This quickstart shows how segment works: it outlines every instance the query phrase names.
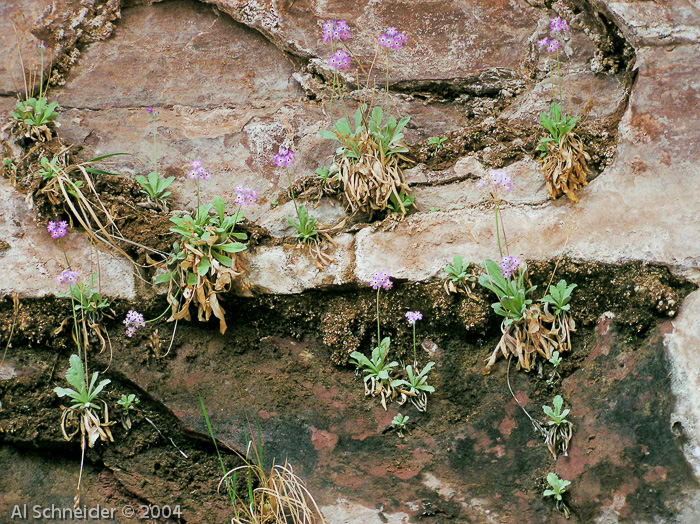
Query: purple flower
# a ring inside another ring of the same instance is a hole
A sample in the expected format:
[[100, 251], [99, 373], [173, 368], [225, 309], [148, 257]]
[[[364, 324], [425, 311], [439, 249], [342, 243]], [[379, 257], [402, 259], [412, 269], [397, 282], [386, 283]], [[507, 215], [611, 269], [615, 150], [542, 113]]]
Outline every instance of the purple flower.
[[500, 263], [501, 273], [504, 278], [509, 278], [517, 271], [521, 264], [521, 259], [518, 257], [514, 257], [506, 256], [502, 258]]
[[371, 287], [375, 290], [379, 290], [380, 287], [387, 291], [391, 289], [393, 285], [392, 281], [390, 279], [390, 274], [386, 271], [382, 271], [375, 274], [372, 278], [370, 282]]
[[129, 310], [123, 323], [126, 327], [126, 333], [127, 337], [131, 338], [135, 333], [138, 328], [142, 328], [146, 326], [143, 315], [134, 310]]
[[403, 44], [407, 42], [407, 36], [403, 33], [399, 33], [395, 27], [388, 27], [384, 34], [378, 37], [378, 41], [379, 45], [388, 49], [392, 49], [397, 50], [401, 48]]
[[212, 177], [211, 173], [205, 168], [202, 165], [201, 161], [197, 160], [193, 160], [191, 163], [192, 170], [189, 172], [188, 177], [192, 179], [210, 180]]
[[37, 43], [37, 48], [42, 52], [46, 50], [45, 42], [43, 39], [38, 45]]
[[295, 153], [292, 151], [282, 147], [280, 147], [278, 153], [274, 155], [273, 160], [277, 166], [281, 167], [285, 167], [294, 164], [295, 157]]
[[152, 107], [147, 107], [146, 110], [147, 113], [152, 115], [154, 110], [153, 109]]
[[50, 221], [47, 227], [47, 229], [51, 236], [55, 239], [61, 238], [65, 236], [68, 225], [67, 221], [60, 221], [56, 222], [54, 221]]
[[345, 20], [332, 20], [324, 23], [322, 27], [322, 38], [324, 42], [329, 42], [333, 40], [346, 40], [350, 37], [349, 28]]
[[550, 41], [548, 37], [545, 37], [541, 40], [537, 41], [538, 46], [541, 48], [546, 47], [549, 43]]
[[550, 39], [546, 47], [547, 52], [551, 53], [555, 53], [560, 46], [559, 42], [555, 39]]
[[235, 200], [235, 203], [241, 206], [251, 206], [256, 204], [259, 195], [257, 189], [251, 188], [246, 188], [241, 185], [237, 185], [235, 189], [237, 193]]
[[491, 170], [488, 174], [481, 179], [477, 184], [478, 188], [483, 189], [487, 193], [494, 196], [498, 194], [501, 190], [508, 192], [512, 191], [513, 187], [513, 183], [511, 177], [503, 170]]
[[422, 320], [423, 317], [421, 312], [419, 311], [408, 311], [405, 315], [410, 326], [411, 325], [415, 325], [415, 324], [418, 320]]
[[338, 69], [344, 70], [349, 68], [350, 64], [350, 57], [346, 50], [337, 50], [328, 60], [329, 66], [333, 68]]
[[69, 270], [64, 270], [57, 278], [57, 285], [69, 284], [73, 284], [77, 282], [80, 276], [81, 275], [77, 272]]
[[568, 31], [569, 27], [567, 22], [564, 18], [556, 17], [550, 20], [550, 24], [551, 32], [554, 33], [562, 31]]

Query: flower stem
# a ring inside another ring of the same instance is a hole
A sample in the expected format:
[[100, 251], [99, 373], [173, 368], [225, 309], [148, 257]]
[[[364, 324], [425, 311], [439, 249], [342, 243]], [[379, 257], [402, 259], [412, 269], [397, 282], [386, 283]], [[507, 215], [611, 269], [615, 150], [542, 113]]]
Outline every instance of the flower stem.
[[414, 321], [413, 326], [413, 343], [414, 363], [414, 367], [418, 368], [417, 367], [416, 346], [416, 326]]
[[65, 249], [62, 239], [63, 238], [59, 238], [59, 243], [60, 245], [69, 270], [72, 270], [69, 260], [66, 253]]
[[387, 59], [386, 76], [385, 99], [385, 110], [388, 114], [389, 108], [388, 98], [389, 86], [389, 81], [390, 59], [390, 49], [387, 48]]
[[376, 302], [377, 312], [377, 320], [378, 340], [378, 345], [379, 345], [381, 341], [380, 330], [380, 326], [379, 305], [379, 297], [380, 291], [378, 288], [377, 293], [377, 298]]
[[156, 117], [154, 113], [153, 120], [153, 127], [154, 149], [154, 170], [157, 176], [158, 173], [157, 170], [157, 130]]
[[500, 239], [499, 224], [499, 216], [500, 212], [498, 200], [497, 198], [494, 198], [495, 208], [496, 231], [499, 251], [499, 252], [501, 259], [503, 256], [503, 252]]
[[299, 213], [294, 193], [292, 180], [289, 171], [288, 167], [286, 167], [286, 171], [289, 183], [289, 188], [292, 199], [298, 219], [300, 219], [299, 217]]
[[563, 104], [562, 87], [562, 85], [560, 67], [559, 54], [559, 50], [558, 47], [556, 52], [557, 68], [557, 72], [559, 87], [559, 94], [560, 104], [564, 105]]
[[158, 320], [164, 316], [170, 309], [173, 306], [170, 304], [168, 304], [168, 307], [164, 310], [165, 311], [158, 316], [158, 317], [148, 320], [145, 321], [145, 323], [149, 323], [154, 322]]
[[196, 180], [196, 184], [197, 202], [197, 210], [196, 214], [200, 213], [199, 212], [200, 202], [200, 187], [199, 176]]

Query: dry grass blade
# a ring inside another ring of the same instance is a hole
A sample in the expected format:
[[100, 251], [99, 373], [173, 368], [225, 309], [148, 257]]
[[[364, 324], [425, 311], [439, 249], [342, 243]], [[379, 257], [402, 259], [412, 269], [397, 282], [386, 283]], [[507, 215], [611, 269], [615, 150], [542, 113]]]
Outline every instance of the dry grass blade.
[[235, 495], [238, 502], [236, 509], [236, 516], [230, 520], [234, 524], [325, 524], [326, 522], [318, 506], [303, 482], [293, 471], [291, 466], [286, 461], [284, 466], [273, 465], [269, 473], [256, 464], [248, 464], [233, 469], [226, 473], [219, 483], [219, 487], [232, 476], [243, 473], [247, 476], [251, 476], [257, 487], [252, 490], [253, 500], [246, 503], [240, 495]]
[[587, 184], [587, 177], [590, 172], [587, 164], [590, 160], [590, 155], [586, 152], [583, 144], [575, 133], [569, 132], [561, 138], [559, 145], [551, 141], [547, 146], [547, 155], [540, 160], [548, 191], [553, 200], [564, 194], [574, 203], [578, 202], [578, 198], [574, 192]]

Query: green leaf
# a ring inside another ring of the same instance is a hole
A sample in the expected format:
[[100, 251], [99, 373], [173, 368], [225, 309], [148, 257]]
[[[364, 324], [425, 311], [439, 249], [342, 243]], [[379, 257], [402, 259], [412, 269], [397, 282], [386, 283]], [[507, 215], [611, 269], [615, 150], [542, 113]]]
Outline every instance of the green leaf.
[[196, 285], [198, 280], [196, 275], [194, 273], [188, 272], [187, 277], [187, 285], [191, 286], [195, 286]]
[[160, 275], [154, 280], [155, 285], [166, 283], [170, 281], [173, 275], [173, 272], [169, 272]]
[[231, 267], [232, 263], [232, 259], [229, 257], [219, 253], [212, 251], [212, 256], [223, 265], [226, 267]]
[[70, 365], [66, 373], [66, 380], [79, 391], [84, 391], [86, 388], [83, 363], [78, 355], [74, 354], [69, 357], [69, 363]]
[[225, 203], [224, 199], [220, 196], [216, 196], [213, 200], [214, 207], [218, 215], [220, 220], [222, 221], [224, 220], [225, 212]]
[[207, 274], [207, 273], [211, 267], [211, 264], [208, 258], [202, 258], [197, 266], [197, 272], [199, 276], [203, 276]]
[[246, 245], [238, 242], [233, 242], [235, 243], [230, 243], [218, 245], [214, 246], [218, 249], [227, 253], [237, 253], [245, 250], [247, 247]]
[[318, 133], [320, 137], [326, 139], [330, 139], [339, 141], [338, 137], [335, 132], [324, 130], [319, 130]]

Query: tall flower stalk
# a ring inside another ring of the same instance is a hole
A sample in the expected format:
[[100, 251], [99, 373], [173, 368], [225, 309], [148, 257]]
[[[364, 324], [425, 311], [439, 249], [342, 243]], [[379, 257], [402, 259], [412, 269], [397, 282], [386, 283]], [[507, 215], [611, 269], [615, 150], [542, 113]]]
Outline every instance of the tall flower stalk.
[[341, 88], [338, 70], [345, 70], [349, 68], [351, 60], [347, 51], [336, 48], [336, 42], [347, 40], [350, 36], [349, 28], [345, 20], [334, 20], [323, 23], [322, 40], [330, 44], [331, 50], [331, 56], [328, 60], [328, 64], [333, 70], [333, 75], [331, 87], [331, 94], [329, 108], [330, 117], [332, 122], [333, 116], [333, 100], [337, 90], [344, 112], [347, 114]]
[[414, 367], [417, 368], [416, 340], [416, 323], [418, 320], [422, 320], [423, 317], [421, 311], [408, 311], [405, 315], [408, 322], [412, 327], [413, 333], [413, 350], [414, 360], [413, 358]]
[[378, 344], [381, 342], [380, 327], [379, 297], [381, 289], [388, 290], [392, 289], [393, 284], [387, 271], [382, 271], [374, 274], [370, 282], [371, 288], [377, 291], [376, 304], [377, 324]]
[[205, 168], [202, 165], [201, 160], [193, 160], [191, 163], [191, 170], [188, 175], [189, 178], [196, 180], [197, 208], [199, 211], [200, 203], [200, 180], [210, 180], [212, 177], [211, 173]]
[[[486, 193], [489, 199], [494, 203], [494, 207], [496, 226], [496, 234], [500, 257], [504, 257], [504, 250], [501, 242], [500, 231], [502, 229], [506, 254], [508, 251], [507, 241], [499, 202], [501, 193], [512, 191], [513, 185], [511, 177], [503, 170], [492, 170], [477, 183], [477, 187]], [[499, 218], [500, 220], [500, 228], [499, 225]]]
[[378, 37], [378, 42], [380, 46], [386, 48], [386, 70], [385, 93], [385, 106], [388, 113], [389, 107], [389, 81], [391, 57], [391, 51], [400, 49], [407, 40], [406, 34], [400, 32], [394, 27], [388, 27], [384, 33]]
[[[544, 38], [538, 41], [537, 43], [539, 47], [544, 49], [551, 54], [555, 54], [555, 56], [557, 67], [557, 81], [559, 89], [559, 103], [563, 105], [563, 97], [562, 80], [560, 62], [560, 42], [555, 38], [544, 37]], [[559, 17], [555, 17], [550, 20], [550, 29], [552, 34], [569, 31], [569, 26], [566, 20]], [[555, 98], [555, 82], [553, 78], [552, 82], [553, 98]]]

